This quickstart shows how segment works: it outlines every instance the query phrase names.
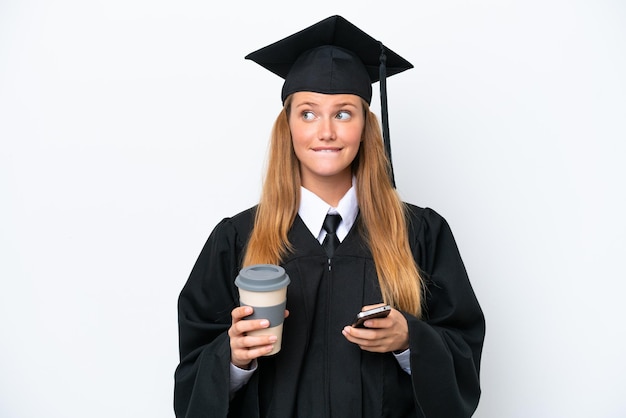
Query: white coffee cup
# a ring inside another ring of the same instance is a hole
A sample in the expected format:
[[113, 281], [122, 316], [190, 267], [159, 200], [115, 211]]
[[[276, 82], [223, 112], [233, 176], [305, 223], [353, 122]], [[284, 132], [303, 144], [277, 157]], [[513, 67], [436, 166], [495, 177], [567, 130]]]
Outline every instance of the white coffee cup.
[[244, 319], [267, 319], [270, 323], [269, 328], [248, 332], [248, 335], [275, 335], [277, 340], [272, 351], [266, 355], [271, 355], [279, 352], [281, 348], [284, 313], [286, 306], [287, 287], [291, 281], [282, 267], [271, 264], [259, 264], [246, 267], [241, 270], [235, 281], [235, 285], [239, 288], [240, 306], [251, 306], [254, 310], [253, 314]]

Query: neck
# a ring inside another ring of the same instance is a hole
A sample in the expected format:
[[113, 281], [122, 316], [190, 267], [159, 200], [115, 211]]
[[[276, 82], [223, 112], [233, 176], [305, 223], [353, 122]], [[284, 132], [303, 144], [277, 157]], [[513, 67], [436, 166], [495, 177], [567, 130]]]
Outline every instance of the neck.
[[336, 207], [340, 201], [351, 187], [352, 185], [352, 177], [351, 175], [345, 178], [339, 179], [324, 178], [313, 181], [302, 182], [302, 186], [315, 194], [331, 206]]

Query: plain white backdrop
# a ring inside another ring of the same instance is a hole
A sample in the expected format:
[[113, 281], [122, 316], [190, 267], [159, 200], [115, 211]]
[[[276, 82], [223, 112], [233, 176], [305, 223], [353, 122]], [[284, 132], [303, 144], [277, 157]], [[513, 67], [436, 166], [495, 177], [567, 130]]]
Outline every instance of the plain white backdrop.
[[116, 0], [1, 0], [0, 5], [0, 416], [9, 418], [172, 417], [173, 373], [178, 361], [176, 303], [179, 292], [207, 236], [218, 221], [256, 203], [259, 193], [271, 124], [280, 110], [281, 79], [242, 57], [248, 53], [336, 13], [342, 15], [412, 62], [416, 68], [388, 79], [391, 138], [398, 190], [406, 201], [438, 210], [451, 224], [488, 323], [482, 366], [483, 395], [476, 418], [616, 418], [626, 416], [625, 272], [626, 200], [626, 6], [619, 0], [388, 1], [240, 2]]

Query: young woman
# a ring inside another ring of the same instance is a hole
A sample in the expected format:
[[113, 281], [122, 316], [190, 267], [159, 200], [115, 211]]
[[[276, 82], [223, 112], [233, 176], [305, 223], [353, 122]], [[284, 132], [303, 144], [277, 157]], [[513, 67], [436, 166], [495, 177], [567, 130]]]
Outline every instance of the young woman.
[[[484, 318], [469, 281], [450, 228], [437, 212], [402, 202], [393, 186], [378, 119], [369, 109], [372, 83], [379, 79], [366, 69], [370, 60], [380, 61], [381, 44], [337, 15], [248, 56], [285, 78], [282, 96], [284, 105], [272, 132], [269, 163], [260, 204], [217, 224], [204, 247], [179, 298], [180, 362], [175, 375], [175, 409], [177, 417], [470, 417], [480, 397], [479, 370], [484, 331]], [[251, 307], [239, 307], [238, 293], [234, 281], [241, 267], [264, 263], [280, 264], [290, 276], [281, 351], [268, 357], [275, 340], [268, 336], [249, 336], [248, 332], [269, 327], [266, 319], [245, 319], [253, 312]], [[387, 317], [367, 320], [363, 329], [350, 326], [357, 312], [384, 303], [393, 307]], [[337, 231], [327, 232], [324, 227], [326, 215], [339, 215]], [[324, 239], [334, 233], [340, 242], [331, 253], [324, 249]], [[387, 49], [382, 63], [392, 67], [399, 58]], [[284, 69], [274, 69], [276, 55], [288, 61]]]

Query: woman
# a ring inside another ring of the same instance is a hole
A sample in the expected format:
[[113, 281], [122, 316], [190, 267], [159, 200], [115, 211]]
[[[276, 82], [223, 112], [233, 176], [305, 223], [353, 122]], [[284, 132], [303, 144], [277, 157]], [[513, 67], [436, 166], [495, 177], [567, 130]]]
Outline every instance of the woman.
[[[395, 191], [378, 121], [369, 108], [372, 82], [378, 81], [378, 73], [366, 70], [371, 61], [382, 62], [392, 75], [411, 66], [387, 48], [381, 61], [381, 45], [341, 17], [335, 16], [247, 56], [285, 78], [282, 96], [284, 106], [273, 128], [268, 168], [260, 204], [218, 224], [205, 245], [179, 298], [180, 363], [176, 371], [175, 410], [178, 417], [470, 417], [476, 408], [480, 394], [479, 369], [485, 322], [447, 223], [436, 212], [403, 203]], [[267, 357], [275, 341], [269, 336], [250, 336], [246, 333], [269, 326], [267, 320], [246, 320], [253, 308], [240, 306], [234, 280], [242, 266], [263, 263], [281, 264], [290, 276], [281, 352]], [[393, 307], [388, 317], [366, 321], [364, 329], [350, 326], [356, 312], [385, 302]], [[340, 215], [336, 232], [324, 230], [326, 215]], [[324, 249], [325, 236], [339, 238], [333, 250]], [[276, 56], [286, 61], [286, 65], [277, 64]]]

